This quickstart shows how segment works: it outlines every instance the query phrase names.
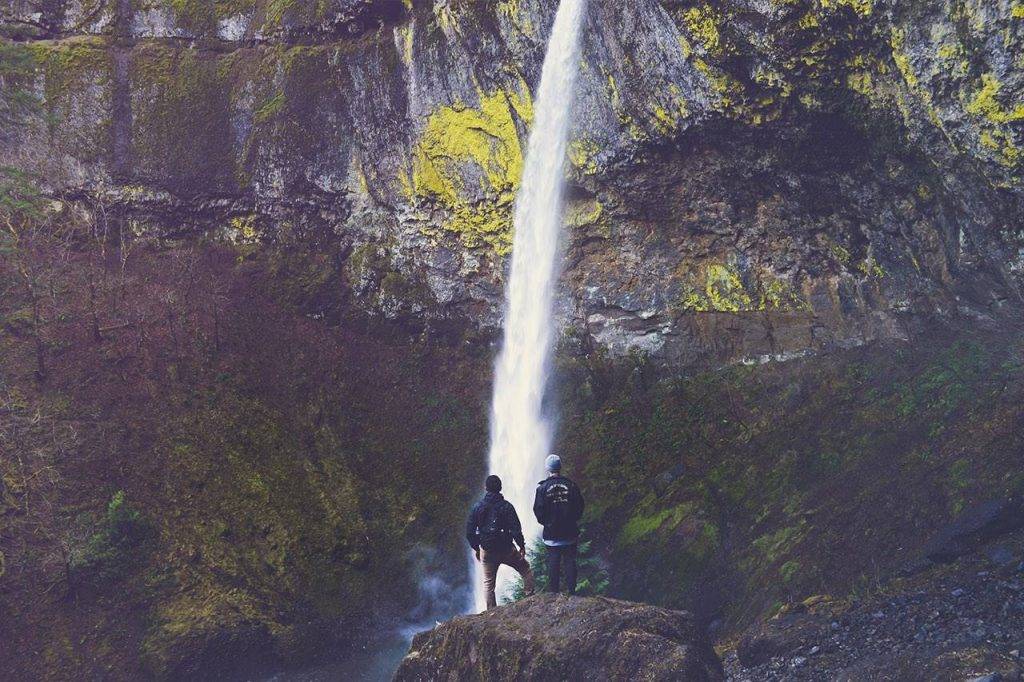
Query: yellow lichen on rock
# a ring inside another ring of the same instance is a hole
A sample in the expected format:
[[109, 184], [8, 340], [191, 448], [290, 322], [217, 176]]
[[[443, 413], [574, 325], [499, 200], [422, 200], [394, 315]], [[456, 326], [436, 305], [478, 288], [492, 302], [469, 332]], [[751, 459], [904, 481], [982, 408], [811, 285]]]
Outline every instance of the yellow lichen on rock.
[[980, 142], [983, 147], [997, 154], [997, 161], [1002, 165], [1008, 168], [1014, 168], [1020, 164], [1021, 160], [1021, 150], [1016, 145], [1013, 140], [1008, 134], [1001, 131], [983, 131], [980, 135]]
[[711, 310], [737, 312], [750, 309], [752, 302], [735, 267], [719, 264], [711, 264], [707, 270], [706, 284], [704, 292], [708, 303]]
[[807, 304], [789, 282], [770, 273], [765, 273], [750, 283], [745, 282], [737, 266], [731, 262], [719, 263], [712, 262], [702, 268], [703, 273], [689, 273], [680, 302], [681, 309], [691, 312], [728, 312], [733, 313], [778, 310], [807, 310]]
[[896, 65], [908, 86], [912, 89], [918, 88], [919, 80], [910, 63], [910, 59], [904, 49], [906, 38], [906, 32], [902, 29], [892, 29], [890, 45], [891, 44], [893, 59]]
[[694, 66], [707, 80], [711, 87], [713, 94], [717, 96], [716, 109], [726, 113], [735, 118], [743, 118], [741, 111], [737, 109], [737, 104], [743, 97], [744, 89], [742, 85], [727, 73], [713, 67], [706, 61], [702, 59], [695, 59]]
[[573, 167], [583, 175], [592, 175], [596, 173], [598, 169], [596, 157], [601, 148], [599, 144], [591, 139], [587, 138], [583, 138], [571, 141], [568, 147], [568, 157]]
[[695, 40], [701, 45], [708, 54], [717, 55], [722, 52], [722, 41], [718, 26], [720, 16], [710, 5], [703, 5], [687, 10], [683, 17], [687, 29]]
[[820, 0], [820, 4], [823, 10], [832, 10], [844, 7], [849, 7], [858, 15], [864, 17], [871, 15], [873, 8], [873, 0]]
[[802, 16], [798, 22], [798, 28], [805, 30], [819, 28], [821, 25], [818, 15], [813, 12], [808, 12]]
[[[533, 118], [532, 102], [529, 96], [513, 92], [497, 91], [480, 95], [478, 107], [458, 103], [443, 107], [431, 114], [413, 151], [412, 177], [403, 184], [410, 199], [435, 201], [450, 212], [449, 218], [443, 226], [445, 230], [458, 233], [467, 247], [488, 245], [505, 254], [511, 247], [511, 209], [523, 170], [524, 152], [519, 136], [517, 120], [528, 126]], [[465, 185], [472, 178], [478, 178], [480, 187], [470, 188]]]
[[889, 84], [889, 79], [885, 77], [890, 71], [886, 64], [874, 57], [857, 54], [843, 63], [847, 70], [846, 80], [847, 88], [865, 97], [872, 107], [887, 106], [892, 93]]
[[981, 86], [965, 105], [965, 111], [980, 120], [982, 128], [978, 135], [982, 147], [994, 153], [997, 163], [1011, 169], [1018, 167], [1022, 160], [1022, 153], [1010, 126], [1024, 120], [1024, 104], [1017, 104], [1010, 108], [1000, 101], [999, 94], [1002, 86], [993, 73], [983, 74]]
[[413, 22], [406, 25], [397, 27], [396, 31], [401, 49], [401, 56], [403, 63], [407, 66], [412, 66], [414, 59], [414, 26]]
[[680, 88], [674, 84], [670, 84], [665, 92], [667, 93], [665, 97], [656, 97], [653, 108], [653, 121], [658, 133], [668, 136], [678, 131], [682, 127], [682, 122], [690, 116], [690, 110], [685, 97]]
[[238, 246], [255, 244], [259, 239], [258, 217], [252, 214], [237, 216], [230, 219], [227, 225], [226, 236], [229, 241]]
[[568, 202], [565, 211], [565, 225], [575, 229], [586, 229], [591, 233], [606, 238], [611, 236], [611, 220], [603, 204], [595, 198]]
[[437, 24], [446, 35], [452, 32], [457, 33], [457, 19], [449, 5], [445, 4], [439, 4], [434, 6], [434, 13]]
[[269, 0], [266, 6], [265, 13], [265, 17], [267, 25], [272, 26], [279, 26], [282, 22], [287, 12], [293, 8], [296, 0]]
[[1013, 109], [1006, 109], [999, 100], [998, 95], [1002, 86], [993, 74], [989, 73], [982, 76], [982, 86], [966, 106], [966, 111], [971, 114], [985, 119], [992, 123], [999, 124], [1004, 124], [1013, 122], [1024, 121], [1024, 104], [1016, 104]]
[[535, 32], [533, 24], [528, 11], [523, 11], [521, 4], [521, 0], [498, 0], [496, 8], [499, 15], [507, 17], [510, 22], [520, 30], [523, 34], [533, 36]]

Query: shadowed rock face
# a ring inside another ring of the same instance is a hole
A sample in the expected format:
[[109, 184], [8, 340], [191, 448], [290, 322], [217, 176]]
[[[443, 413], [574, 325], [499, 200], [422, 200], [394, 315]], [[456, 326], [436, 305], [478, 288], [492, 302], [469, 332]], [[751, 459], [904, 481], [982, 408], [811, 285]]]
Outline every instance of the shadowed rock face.
[[940, 530], [923, 551], [927, 559], [937, 562], [949, 562], [969, 552], [985, 542], [1011, 531], [1024, 527], [1024, 505], [1021, 501], [1010, 498], [989, 500], [966, 509], [956, 520]]
[[[914, 335], [923, 319], [964, 314], [988, 320], [1017, 305], [1024, 166], [1021, 46], [1024, 12], [1017, 0], [800, 0], [770, 4], [737, 0], [591, 0], [571, 151], [566, 270], [559, 316], [583, 344], [623, 355], [637, 350], [670, 365], [757, 361]], [[351, 288], [365, 309], [387, 317], [459, 318], [491, 331], [499, 324], [503, 267], [510, 244], [511, 215], [545, 42], [556, 4], [550, 0], [241, 0], [219, 3], [161, 0], [77, 2], [18, 0], [0, 15], [6, 34], [20, 36], [37, 62], [33, 80], [48, 113], [8, 142], [7, 162], [38, 174], [49, 193], [83, 201], [142, 235], [186, 237], [212, 233], [234, 241], [335, 241], [348, 254]]]
[[431, 680], [669, 680], [708, 681], [724, 679], [715, 651], [687, 613], [605, 598], [571, 598], [564, 595], [542, 595], [480, 615], [457, 618], [417, 637], [395, 677], [398, 682], [417, 682]]

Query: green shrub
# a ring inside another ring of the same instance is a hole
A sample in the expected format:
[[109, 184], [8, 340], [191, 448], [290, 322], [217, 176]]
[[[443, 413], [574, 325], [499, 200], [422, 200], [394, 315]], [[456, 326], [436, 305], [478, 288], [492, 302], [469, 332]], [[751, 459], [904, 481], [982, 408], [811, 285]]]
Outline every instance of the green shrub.
[[113, 495], [95, 531], [89, 538], [79, 552], [72, 552], [69, 568], [73, 578], [97, 581], [110, 580], [124, 575], [130, 567], [134, 559], [147, 548], [154, 535], [151, 524], [127, 504], [124, 491], [118, 491]]
[[0, 139], [4, 139], [13, 134], [26, 118], [39, 110], [40, 102], [32, 87], [35, 73], [36, 63], [30, 50], [24, 45], [0, 39]]
[[[38, 189], [31, 177], [26, 173], [15, 168], [6, 166], [0, 166], [0, 218], [4, 223], [17, 224], [42, 217], [42, 200]], [[9, 230], [5, 230], [4, 237], [9, 241], [11, 237]], [[14, 244], [8, 244], [8, 248], [12, 248]], [[0, 242], [1, 249], [5, 242]]]
[[[579, 542], [577, 558], [577, 594], [586, 596], [601, 595], [607, 592], [609, 585], [609, 575], [600, 558], [593, 553], [591, 541]], [[547, 590], [548, 582], [546, 567], [547, 547], [539, 538], [528, 552], [529, 561], [536, 580], [536, 592], [543, 592]], [[526, 594], [522, 579], [517, 577], [508, 601], [513, 602], [524, 598]]]

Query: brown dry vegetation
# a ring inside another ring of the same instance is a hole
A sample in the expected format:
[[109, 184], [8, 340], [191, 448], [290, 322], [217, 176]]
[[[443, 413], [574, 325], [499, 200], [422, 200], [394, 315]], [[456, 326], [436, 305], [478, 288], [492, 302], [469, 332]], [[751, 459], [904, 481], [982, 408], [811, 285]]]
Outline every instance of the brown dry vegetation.
[[135, 242], [65, 209], [21, 226], [0, 264], [2, 332], [0, 336], [0, 493], [1, 603], [0, 638], [6, 676], [182, 676], [219, 671], [242, 675], [252, 668], [312, 658], [333, 646], [340, 652], [412, 605], [415, 598], [410, 552], [419, 542], [437, 548], [446, 570], [458, 576], [463, 569], [459, 538], [446, 530], [459, 525], [484, 443], [486, 357], [450, 350], [459, 333], [379, 324], [344, 314], [341, 255], [266, 249], [250, 254], [226, 244]]

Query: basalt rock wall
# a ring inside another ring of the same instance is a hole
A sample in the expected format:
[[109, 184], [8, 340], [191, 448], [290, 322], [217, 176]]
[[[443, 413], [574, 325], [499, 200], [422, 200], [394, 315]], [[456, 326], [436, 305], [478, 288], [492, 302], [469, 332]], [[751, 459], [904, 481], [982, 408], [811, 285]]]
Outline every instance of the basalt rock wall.
[[[671, 365], [757, 361], [913, 335], [926, 318], [964, 315], [991, 322], [1015, 310], [1019, 301], [1024, 122], [1024, 6], [1017, 0], [632, 0], [590, 0], [571, 144], [564, 283], [558, 310], [572, 344], [622, 354], [639, 352]], [[510, 250], [512, 202], [518, 188], [545, 42], [557, 3], [550, 0], [85, 0], [17, 0], [0, 11], [8, 51], [26, 56], [29, 67], [5, 79], [25, 83], [43, 102], [35, 117], [3, 136], [5, 163], [31, 174], [53, 198], [81, 203], [114, 226], [148, 238], [191, 239], [206, 235], [242, 243], [332, 242], [346, 253], [346, 292], [371, 313], [417, 321], [460, 319], [492, 332], [500, 322], [503, 269]]]

